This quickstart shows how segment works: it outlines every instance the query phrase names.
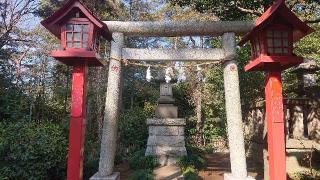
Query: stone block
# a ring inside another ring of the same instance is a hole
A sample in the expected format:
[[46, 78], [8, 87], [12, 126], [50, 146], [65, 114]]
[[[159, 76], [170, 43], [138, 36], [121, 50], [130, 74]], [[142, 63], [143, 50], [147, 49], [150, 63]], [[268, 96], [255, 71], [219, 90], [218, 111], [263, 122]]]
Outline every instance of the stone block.
[[147, 148], [145, 152], [145, 156], [153, 156], [154, 155], [153, 146], [147, 146]]
[[236, 177], [229, 173], [225, 173], [227, 174], [224, 174], [224, 180], [256, 180], [252, 177], [249, 177], [251, 176], [240, 178], [242, 177]]
[[178, 158], [184, 155], [187, 155], [187, 152], [185, 146], [184, 127], [186, 123], [185, 119], [173, 118], [155, 118], [151, 119], [147, 119], [147, 124], [149, 127], [149, 136], [147, 146], [145, 153], [146, 156], [149, 155], [156, 157], [161, 165], [168, 165], [175, 164]]
[[154, 135], [158, 135], [177, 136], [179, 135], [181, 131], [183, 131], [184, 128], [182, 126], [178, 127], [180, 126], [150, 126], [149, 129], [149, 134], [150, 136]]
[[149, 126], [153, 126], [151, 125], [156, 126], [185, 126], [186, 124], [186, 120], [182, 118], [153, 118], [151, 119], [147, 119], [146, 124]]
[[161, 166], [174, 165], [176, 164], [178, 159], [179, 159], [179, 157], [163, 156], [158, 156], [157, 158], [159, 162], [159, 163]]
[[159, 105], [164, 104], [172, 104], [172, 106], [175, 102], [175, 99], [169, 96], [160, 96], [160, 98], [158, 100]]
[[98, 171], [95, 175], [90, 178], [90, 180], [120, 180], [120, 172], [115, 172], [111, 175], [107, 176], [101, 176]]
[[178, 107], [170, 105], [161, 105], [156, 108], [155, 113], [156, 118], [177, 118], [178, 116]]
[[180, 136], [184, 136], [185, 135], [185, 131], [183, 130], [185, 130], [183, 126], [182, 128], [179, 128], [179, 134]]
[[304, 124], [303, 119], [304, 121], [303, 112], [303, 107], [301, 106], [294, 106], [294, 108], [292, 110], [292, 117], [291, 121], [293, 122], [293, 134], [294, 138], [300, 139], [298, 138], [304, 138]]
[[149, 136], [147, 145], [152, 146], [163, 146], [180, 147], [184, 147], [185, 145], [185, 143], [184, 136]]
[[161, 146], [153, 146], [152, 150], [153, 154], [153, 155], [160, 156], [164, 155], [171, 156], [175, 157], [176, 156], [180, 157], [181, 156], [187, 155], [187, 152], [185, 147], [177, 147]]
[[172, 92], [172, 85], [169, 83], [161, 83], [160, 86], [160, 96], [167, 96], [172, 97], [173, 93]]

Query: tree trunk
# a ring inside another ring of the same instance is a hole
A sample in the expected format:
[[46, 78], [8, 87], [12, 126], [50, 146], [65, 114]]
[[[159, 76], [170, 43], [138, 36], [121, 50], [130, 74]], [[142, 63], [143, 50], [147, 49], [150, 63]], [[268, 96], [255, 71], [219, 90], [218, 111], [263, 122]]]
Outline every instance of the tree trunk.
[[197, 84], [196, 93], [196, 115], [197, 119], [196, 126], [197, 132], [196, 139], [198, 146], [200, 146], [204, 143], [201, 142], [203, 142], [202, 137], [202, 108], [201, 110], [202, 101], [201, 84], [199, 83]]

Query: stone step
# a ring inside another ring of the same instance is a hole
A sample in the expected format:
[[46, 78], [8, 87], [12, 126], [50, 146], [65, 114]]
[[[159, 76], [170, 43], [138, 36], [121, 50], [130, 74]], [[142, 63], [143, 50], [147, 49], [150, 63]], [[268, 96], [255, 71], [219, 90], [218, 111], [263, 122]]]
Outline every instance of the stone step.
[[170, 166], [165, 166], [157, 168], [153, 171], [155, 176], [155, 179], [158, 180], [182, 180], [184, 179], [182, 175], [181, 171], [179, 167], [175, 165], [168, 165]]

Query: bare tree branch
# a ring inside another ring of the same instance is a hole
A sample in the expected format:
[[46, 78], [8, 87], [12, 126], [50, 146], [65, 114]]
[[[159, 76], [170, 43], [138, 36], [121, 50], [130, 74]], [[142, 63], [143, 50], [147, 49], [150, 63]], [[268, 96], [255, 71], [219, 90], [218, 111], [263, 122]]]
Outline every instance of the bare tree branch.
[[14, 33], [19, 34], [17, 30], [18, 28], [18, 23], [22, 21], [25, 17], [31, 14], [36, 10], [38, 2], [35, 0], [4, 0], [6, 1], [0, 3], [0, 26], [0, 49], [12, 40], [11, 34]]
[[261, 12], [253, 10], [240, 7], [241, 6], [236, 6], [237, 9], [244, 13], [252, 14], [257, 16], [261, 16], [263, 14]]
[[311, 20], [304, 21], [307, 23], [311, 23], [309, 24], [315, 23], [319, 23], [320, 21], [320, 17], [319, 19]]

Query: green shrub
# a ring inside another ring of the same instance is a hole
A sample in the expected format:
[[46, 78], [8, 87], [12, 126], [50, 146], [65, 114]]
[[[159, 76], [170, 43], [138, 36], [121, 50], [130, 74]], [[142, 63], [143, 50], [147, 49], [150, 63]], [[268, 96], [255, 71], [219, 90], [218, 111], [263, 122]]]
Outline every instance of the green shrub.
[[56, 179], [64, 179], [66, 170], [67, 147], [67, 136], [65, 131], [60, 126], [50, 123], [44, 122], [40, 124], [21, 121], [20, 122], [10, 123], [0, 123], [0, 179]]
[[145, 122], [147, 118], [152, 116], [148, 116], [148, 113], [143, 110], [145, 109], [139, 108], [135, 108], [131, 110], [129, 110], [121, 114], [120, 115], [118, 132], [119, 136], [119, 139], [121, 139], [119, 147], [120, 149], [120, 153], [125, 154], [130, 154], [135, 151], [143, 149], [146, 145], [148, 136], [148, 130]]
[[129, 159], [129, 164], [130, 168], [135, 170], [140, 169], [148, 169], [152, 170], [159, 165], [158, 160], [155, 158], [151, 156], [144, 156], [144, 151], [142, 150], [134, 153], [133, 154]]
[[189, 167], [193, 167], [198, 170], [202, 169], [206, 166], [205, 161], [204, 159], [197, 155], [191, 154], [190, 155], [181, 157], [177, 162], [178, 166], [184, 171]]
[[154, 180], [154, 175], [152, 170], [148, 169], [146, 170], [139, 170], [135, 171], [133, 175], [132, 180]]
[[115, 160], [114, 161], [115, 165], [118, 165], [124, 162], [125, 161], [125, 157], [121, 154], [116, 154], [115, 156]]
[[[181, 169], [185, 179], [188, 180], [195, 180], [199, 179], [198, 174], [198, 170], [202, 169], [206, 166], [205, 161], [204, 159], [200, 157], [201, 156], [195, 153], [199, 152], [195, 149], [193, 148], [189, 151], [188, 152], [188, 156], [184, 156], [178, 159], [177, 164]], [[190, 151], [191, 153], [193, 149], [195, 154], [189, 153]]]
[[184, 174], [184, 179], [187, 180], [199, 180], [199, 176], [197, 174], [193, 173], [186, 173], [188, 174]]
[[88, 179], [94, 175], [98, 170], [99, 163], [99, 159], [91, 159], [87, 157], [86, 156], [84, 162], [83, 175], [83, 179]]

